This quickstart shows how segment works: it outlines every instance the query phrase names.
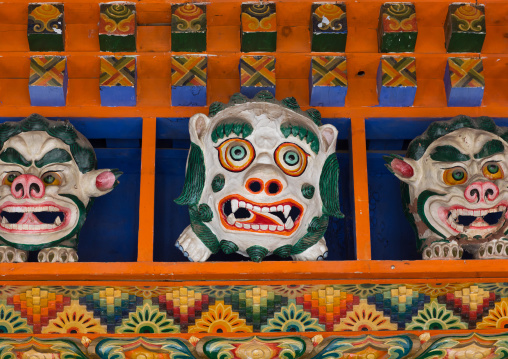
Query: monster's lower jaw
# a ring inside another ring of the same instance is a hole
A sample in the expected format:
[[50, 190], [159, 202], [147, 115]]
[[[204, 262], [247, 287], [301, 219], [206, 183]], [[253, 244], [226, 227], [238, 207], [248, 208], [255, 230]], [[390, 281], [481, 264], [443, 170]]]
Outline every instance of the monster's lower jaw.
[[303, 206], [291, 199], [287, 199], [271, 203], [259, 203], [248, 200], [241, 196], [237, 195], [232, 195], [221, 200], [218, 207], [222, 224], [227, 229], [237, 231], [243, 231], [259, 233], [266, 233], [289, 236], [298, 229], [303, 213]]
[[478, 235], [484, 237], [489, 234], [494, 233], [504, 224], [507, 206], [504, 204], [500, 204], [494, 207], [488, 208], [469, 209], [461, 206], [455, 206], [440, 209], [440, 216], [443, 222], [456, 233], [463, 233], [469, 236], [474, 236]]
[[71, 212], [70, 208], [65, 208], [52, 202], [46, 202], [38, 204], [26, 203], [17, 204], [10, 202], [6, 202], [0, 209], [0, 231], [11, 233], [25, 234], [34, 233], [50, 233], [60, 231], [68, 226]]

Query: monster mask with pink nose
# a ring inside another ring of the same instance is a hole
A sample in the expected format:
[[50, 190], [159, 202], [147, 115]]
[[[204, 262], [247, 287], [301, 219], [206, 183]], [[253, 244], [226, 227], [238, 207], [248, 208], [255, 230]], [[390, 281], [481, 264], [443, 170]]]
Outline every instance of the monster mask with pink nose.
[[422, 252], [424, 259], [461, 259], [464, 249], [476, 258], [508, 258], [508, 223], [507, 219], [508, 195], [508, 168], [507, 164], [508, 144], [508, 128], [499, 127], [488, 117], [471, 118], [466, 116], [458, 116], [450, 120], [432, 123], [422, 135], [414, 139], [410, 144], [405, 158], [394, 155], [385, 157], [388, 169], [402, 181], [401, 186], [402, 199], [405, 213], [417, 234], [418, 246]]
[[343, 217], [339, 209], [338, 184], [339, 169], [335, 152], [337, 131], [334, 126], [321, 124], [320, 113], [315, 110], [301, 111], [294, 98], [287, 98], [278, 103], [269, 92], [259, 92], [252, 101], [240, 94], [233, 95], [227, 105], [217, 102], [211, 105], [209, 116], [199, 113], [190, 119], [189, 127], [192, 144], [188, 159], [184, 189], [177, 203], [189, 206], [190, 224], [179, 237], [176, 245], [191, 261], [206, 261], [211, 254], [221, 250], [227, 254], [236, 252], [258, 262], [268, 255], [273, 254], [298, 260], [316, 260], [326, 258], [327, 248], [323, 235], [328, 225], [329, 216]]
[[35, 114], [19, 122], [8, 122], [0, 124], [0, 262], [23, 262], [27, 260], [27, 252], [39, 250], [38, 258], [39, 262], [73, 262], [78, 260], [76, 250], [80, 231], [94, 198], [110, 192], [118, 183], [117, 178], [122, 174], [117, 170], [96, 170], [97, 161], [94, 150], [86, 138], [67, 121], [53, 121]]

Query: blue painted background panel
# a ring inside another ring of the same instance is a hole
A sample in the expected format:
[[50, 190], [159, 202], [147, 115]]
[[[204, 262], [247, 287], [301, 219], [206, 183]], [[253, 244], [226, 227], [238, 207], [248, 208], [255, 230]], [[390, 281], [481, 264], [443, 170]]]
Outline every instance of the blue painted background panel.
[[[386, 169], [382, 156], [394, 153], [404, 156], [408, 145], [411, 140], [423, 133], [432, 122], [450, 119], [448, 118], [368, 118], [365, 125], [368, 150], [367, 157], [371, 235], [372, 259], [377, 260], [414, 260], [421, 259], [421, 254], [416, 251], [416, 237], [409, 223], [403, 213], [400, 191], [400, 181]], [[498, 126], [508, 126], [508, 118], [494, 119]], [[384, 147], [379, 151], [381, 143]]]
[[[156, 155], [156, 183], [155, 210], [154, 261], [188, 261], [174, 245], [181, 232], [190, 224], [187, 206], [178, 206], [174, 201], [180, 194], [183, 187], [188, 150], [169, 148], [158, 148]], [[352, 200], [352, 187], [350, 183], [350, 157], [348, 152], [339, 152], [337, 155], [340, 168], [340, 178], [339, 182], [341, 209], [345, 215], [344, 219], [330, 219], [329, 227], [325, 235], [329, 249], [329, 260], [337, 260], [354, 259], [354, 240]], [[159, 118], [157, 122], [157, 138], [166, 140], [177, 139], [188, 139], [188, 132], [186, 119], [175, 119]], [[350, 138], [350, 123], [348, 119], [323, 119], [323, 123], [333, 123], [339, 130], [338, 139], [342, 140]], [[249, 259], [239, 255], [226, 255], [220, 253], [211, 256], [209, 260], [244, 261]], [[265, 260], [283, 260], [275, 255]]]
[[[89, 213], [81, 232], [78, 250], [79, 262], [128, 262], [136, 261], [139, 217], [139, 196], [141, 157], [141, 151], [139, 144], [142, 134], [142, 118], [68, 118], [75, 128], [89, 139], [106, 139], [105, 143], [119, 141], [126, 145], [136, 145], [135, 148], [95, 148], [99, 168], [118, 168], [124, 173], [119, 179], [120, 183], [113, 191], [101, 197], [97, 198]], [[20, 120], [24, 117], [12, 118], [2, 117], [0, 123]], [[30, 255], [30, 261], [36, 261], [36, 255]], [[51, 120], [66, 119], [58, 117]]]

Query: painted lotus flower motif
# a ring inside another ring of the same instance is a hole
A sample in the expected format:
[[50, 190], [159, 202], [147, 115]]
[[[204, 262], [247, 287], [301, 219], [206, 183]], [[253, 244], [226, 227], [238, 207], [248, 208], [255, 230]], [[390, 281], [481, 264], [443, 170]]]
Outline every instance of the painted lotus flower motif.
[[508, 301], [504, 300], [495, 304], [495, 308], [489, 311], [489, 315], [483, 318], [482, 322], [478, 323], [477, 326], [478, 329], [485, 329], [504, 328], [508, 328]]
[[252, 326], [246, 325], [246, 321], [240, 318], [238, 313], [233, 311], [232, 307], [229, 305], [224, 305], [224, 303], [219, 301], [216, 305], [210, 306], [209, 311], [205, 313], [203, 313], [201, 319], [197, 320], [194, 326], [189, 327], [189, 333], [249, 333], [253, 331]]
[[451, 310], [448, 310], [444, 304], [439, 304], [435, 301], [425, 305], [424, 309], [419, 311], [417, 316], [413, 318], [413, 320], [410, 324], [406, 325], [406, 330], [436, 330], [459, 329], [467, 329], [467, 325], [461, 321], [459, 317], [455, 316]]
[[116, 329], [117, 333], [152, 333], [156, 334], [171, 333], [179, 333], [179, 327], [173, 324], [173, 320], [168, 319], [165, 313], [161, 313], [158, 308], [145, 303], [143, 307], [138, 307], [135, 313], [130, 313], [128, 319], [124, 319], [121, 326]]
[[62, 312], [58, 313], [57, 318], [50, 320], [49, 324], [42, 329], [42, 334], [74, 334], [78, 333], [87, 334], [99, 334], [107, 332], [105, 328], [101, 325], [99, 320], [94, 318], [92, 313], [87, 311], [85, 306], [80, 305], [76, 300], [71, 306], [67, 306]]
[[23, 333], [32, 333], [32, 329], [28, 325], [26, 319], [22, 318], [13, 308], [0, 304], [0, 333], [12, 334]]
[[295, 303], [291, 303], [290, 305], [283, 307], [279, 313], [275, 313], [274, 317], [268, 321], [268, 325], [263, 326], [262, 332], [307, 332], [324, 331], [325, 329], [323, 325], [319, 324], [317, 319], [311, 317], [310, 313], [306, 312], [299, 306], [295, 305]]
[[341, 319], [339, 324], [334, 325], [334, 331], [366, 331], [389, 330], [397, 330], [397, 324], [391, 323], [390, 319], [384, 316], [382, 312], [377, 311], [374, 305], [367, 304], [363, 299], [360, 304], [353, 307], [353, 311], [347, 313], [346, 317]]

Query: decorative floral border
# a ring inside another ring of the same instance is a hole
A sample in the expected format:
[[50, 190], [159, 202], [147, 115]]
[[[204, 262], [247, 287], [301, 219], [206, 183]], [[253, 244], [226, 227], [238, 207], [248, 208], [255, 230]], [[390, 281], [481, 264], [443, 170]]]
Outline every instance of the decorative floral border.
[[197, 333], [207, 334], [226, 333], [264, 333], [374, 331], [495, 329], [504, 328], [508, 321], [508, 283], [423, 283], [419, 284], [335, 284], [175, 286], [0, 286], [0, 332], [15, 334], [25, 333], [42, 334], [142, 334]]

